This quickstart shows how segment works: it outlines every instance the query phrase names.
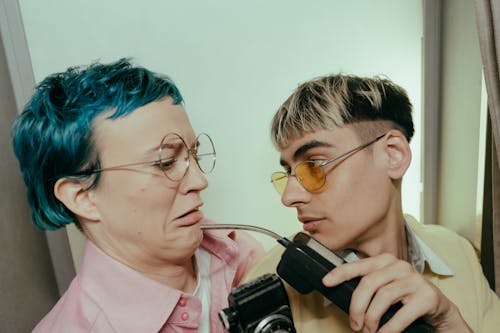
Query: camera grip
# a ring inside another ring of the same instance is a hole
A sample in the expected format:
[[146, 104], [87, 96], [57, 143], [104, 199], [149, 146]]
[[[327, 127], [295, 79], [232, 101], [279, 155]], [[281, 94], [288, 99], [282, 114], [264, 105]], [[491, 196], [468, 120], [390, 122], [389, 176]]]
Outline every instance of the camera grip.
[[[348, 313], [353, 291], [358, 285], [360, 278], [356, 278], [345, 282], [335, 287], [327, 287], [323, 285], [322, 278], [330, 271], [336, 267], [332, 262], [326, 259], [308, 246], [302, 244], [290, 243], [283, 254], [277, 268], [277, 274], [300, 293], [306, 294], [314, 290], [319, 292], [345, 312]], [[427, 323], [420, 317], [402, 332], [409, 333], [434, 333], [434, 328]], [[402, 303], [400, 302], [390, 307], [386, 313], [380, 319], [379, 327], [383, 325], [402, 307]]]

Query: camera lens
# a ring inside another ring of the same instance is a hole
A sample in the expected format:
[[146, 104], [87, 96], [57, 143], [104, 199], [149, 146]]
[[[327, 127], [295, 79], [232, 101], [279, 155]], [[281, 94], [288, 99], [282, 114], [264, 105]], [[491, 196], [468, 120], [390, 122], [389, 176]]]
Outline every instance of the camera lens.
[[219, 312], [219, 317], [225, 329], [229, 331], [231, 328], [238, 324], [237, 313], [232, 306], [228, 308], [224, 309]]
[[293, 324], [289, 317], [281, 314], [274, 314], [265, 318], [259, 323], [255, 329], [254, 333], [284, 333], [295, 332]]

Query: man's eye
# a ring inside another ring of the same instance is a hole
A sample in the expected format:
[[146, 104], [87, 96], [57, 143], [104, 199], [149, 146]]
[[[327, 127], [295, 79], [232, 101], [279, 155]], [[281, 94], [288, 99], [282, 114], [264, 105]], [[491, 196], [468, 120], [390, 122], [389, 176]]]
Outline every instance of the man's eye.
[[174, 165], [177, 160], [178, 159], [172, 158], [167, 158], [169, 159], [164, 159], [156, 161], [154, 165], [163, 170], [165, 170], [169, 169]]
[[322, 166], [320, 165], [324, 164], [325, 160], [323, 159], [310, 159], [309, 161], [313, 163], [317, 166]]

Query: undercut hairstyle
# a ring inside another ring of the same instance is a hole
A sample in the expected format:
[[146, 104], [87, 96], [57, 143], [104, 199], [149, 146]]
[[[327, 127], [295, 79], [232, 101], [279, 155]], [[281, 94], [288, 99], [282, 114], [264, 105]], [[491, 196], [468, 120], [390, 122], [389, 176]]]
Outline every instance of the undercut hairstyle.
[[47, 77], [35, 87], [35, 92], [22, 111], [16, 118], [11, 129], [14, 151], [19, 163], [27, 189], [28, 200], [32, 211], [32, 222], [39, 230], [54, 230], [73, 222], [81, 228], [74, 214], [61, 203], [54, 195], [54, 186], [57, 180], [66, 177], [85, 178], [93, 177], [91, 187], [96, 186], [99, 179], [99, 173], [85, 175], [82, 171], [99, 169], [100, 163], [93, 136], [93, 121], [103, 113], [109, 111], [108, 119], [115, 119], [126, 116], [138, 108], [152, 102], [171, 96], [174, 104], [183, 104], [183, 99], [178, 89], [169, 77], [162, 75], [132, 64], [129, 59], [124, 58], [112, 63], [106, 64], [95, 62], [88, 66], [70, 67], [64, 72], [54, 74]]
[[273, 143], [278, 149], [282, 149], [288, 145], [290, 141], [310, 132], [323, 129], [330, 130], [351, 124], [361, 140], [371, 140], [376, 136], [390, 129], [396, 129], [402, 132], [409, 143], [414, 133], [414, 127], [412, 119], [412, 106], [405, 90], [388, 79], [379, 77], [370, 78], [339, 74], [320, 77], [306, 82], [300, 85], [296, 89], [279, 108], [272, 120], [271, 127], [271, 138]]

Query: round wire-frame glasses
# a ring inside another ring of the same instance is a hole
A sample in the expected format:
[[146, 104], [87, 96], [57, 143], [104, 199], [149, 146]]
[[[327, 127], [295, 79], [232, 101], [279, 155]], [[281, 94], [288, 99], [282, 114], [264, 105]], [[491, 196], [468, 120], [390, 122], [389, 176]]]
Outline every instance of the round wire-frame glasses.
[[199, 133], [191, 147], [188, 146], [183, 138], [178, 133], [169, 133], [163, 137], [157, 151], [157, 159], [151, 161], [130, 163], [121, 165], [81, 171], [71, 174], [71, 176], [79, 176], [88, 175], [104, 171], [123, 169], [134, 166], [147, 165], [158, 167], [169, 180], [176, 181], [181, 180], [185, 175], [190, 165], [190, 156], [192, 156], [200, 170], [205, 174], [209, 173], [214, 169], [216, 160], [216, 153], [212, 139], [207, 133]]

